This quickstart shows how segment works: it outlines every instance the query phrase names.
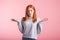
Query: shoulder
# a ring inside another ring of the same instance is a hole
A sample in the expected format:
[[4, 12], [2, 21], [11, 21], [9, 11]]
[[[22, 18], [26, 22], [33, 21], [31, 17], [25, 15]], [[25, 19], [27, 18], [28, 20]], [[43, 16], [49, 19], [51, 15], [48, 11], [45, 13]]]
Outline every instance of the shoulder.
[[26, 18], [24, 17], [23, 16], [21, 21], [25, 21]]
[[43, 23], [41, 21], [42, 19], [41, 18], [37, 18], [37, 23]]
[[39, 18], [37, 18], [37, 21], [41, 21], [41, 19]]

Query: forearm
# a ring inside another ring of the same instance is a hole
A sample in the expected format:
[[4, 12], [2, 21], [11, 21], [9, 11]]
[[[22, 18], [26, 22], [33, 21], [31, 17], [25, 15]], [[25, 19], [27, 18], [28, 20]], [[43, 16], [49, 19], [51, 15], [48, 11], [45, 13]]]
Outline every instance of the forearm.
[[40, 21], [40, 22], [44, 22], [48, 20], [48, 18], [45, 18]]

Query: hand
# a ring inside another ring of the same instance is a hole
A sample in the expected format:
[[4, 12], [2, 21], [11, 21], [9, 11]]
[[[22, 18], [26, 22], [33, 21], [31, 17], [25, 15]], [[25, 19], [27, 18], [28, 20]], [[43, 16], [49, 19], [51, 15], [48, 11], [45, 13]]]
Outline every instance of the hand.
[[11, 19], [11, 21], [18, 22], [14, 19]]
[[43, 22], [48, 20], [48, 18], [45, 18], [41, 21]]

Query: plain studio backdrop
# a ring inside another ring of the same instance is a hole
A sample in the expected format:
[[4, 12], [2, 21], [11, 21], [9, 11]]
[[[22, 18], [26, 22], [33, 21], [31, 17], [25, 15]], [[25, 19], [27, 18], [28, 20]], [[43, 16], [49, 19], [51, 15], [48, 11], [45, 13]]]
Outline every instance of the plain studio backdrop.
[[42, 19], [46, 17], [48, 18], [48, 21], [41, 23], [43, 24], [43, 28], [42, 31], [38, 36], [38, 40], [60, 40], [60, 0], [0, 0], [0, 40], [21, 40], [22, 39], [22, 35], [18, 28], [17, 23], [11, 21], [11, 18], [17, 19], [21, 20], [22, 16], [23, 18], [25, 14], [25, 9], [27, 5], [31, 4], [35, 6], [36, 10], [37, 17], [41, 18]]

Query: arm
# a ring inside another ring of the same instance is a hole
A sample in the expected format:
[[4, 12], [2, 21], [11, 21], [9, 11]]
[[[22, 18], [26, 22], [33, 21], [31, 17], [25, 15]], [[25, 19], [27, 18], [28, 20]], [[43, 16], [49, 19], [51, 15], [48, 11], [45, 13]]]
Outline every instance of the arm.
[[42, 22], [49, 20], [47, 19], [49, 18], [45, 18], [42, 20], [39, 19], [37, 25], [37, 34], [39, 34], [42, 30]]
[[20, 32], [21, 31], [22, 33], [22, 25], [20, 21], [19, 20], [11, 19], [12, 21], [17, 22], [17, 24]]
[[37, 35], [38, 33], [39, 35], [42, 30], [42, 23], [40, 19], [38, 19], [37, 28]]
[[42, 30], [42, 23], [40, 21], [37, 25], [37, 34], [41, 34], [40, 33]]

